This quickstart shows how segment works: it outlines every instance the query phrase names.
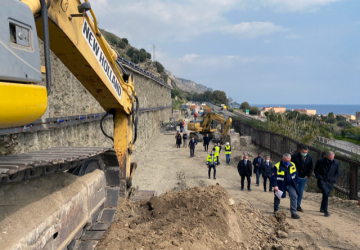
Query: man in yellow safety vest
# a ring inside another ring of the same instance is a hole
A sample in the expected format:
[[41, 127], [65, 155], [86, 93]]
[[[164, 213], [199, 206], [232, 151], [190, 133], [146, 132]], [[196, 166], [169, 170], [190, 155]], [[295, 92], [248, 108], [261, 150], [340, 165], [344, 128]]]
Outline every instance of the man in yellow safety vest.
[[216, 171], [217, 161], [217, 157], [215, 155], [213, 149], [210, 154], [210, 155], [207, 156], [207, 160], [208, 174], [210, 180], [211, 169], [213, 168], [214, 170], [214, 179], [216, 179]]
[[217, 145], [215, 145], [214, 149], [213, 147], [214, 154], [217, 158], [217, 165], [220, 165], [220, 161], [219, 161], [221, 149], [220, 141], [219, 143], [218, 141]]
[[226, 164], [229, 165], [230, 165], [231, 157], [231, 147], [229, 143], [230, 142], [227, 142], [225, 148]]

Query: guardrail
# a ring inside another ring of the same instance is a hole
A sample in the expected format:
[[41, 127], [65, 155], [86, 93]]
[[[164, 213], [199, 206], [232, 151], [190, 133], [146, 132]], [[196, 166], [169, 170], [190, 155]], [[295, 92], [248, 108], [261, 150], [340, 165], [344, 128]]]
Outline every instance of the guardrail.
[[[0, 129], [0, 135], [7, 135], [23, 133], [27, 133], [47, 130], [60, 128], [70, 126], [78, 125], [78, 124], [91, 122], [99, 120], [107, 113], [105, 112], [101, 113], [89, 114], [62, 117], [58, 117], [42, 119], [39, 119], [32, 123], [21, 127], [9, 128], [4, 129]], [[170, 105], [168, 106], [162, 106], [151, 108], [147, 108], [139, 109], [139, 113], [150, 112], [169, 108], [173, 107]], [[108, 119], [113, 117], [112, 115], [108, 115], [103, 119]]]
[[336, 141], [336, 140], [326, 138], [319, 136], [315, 139], [326, 146], [330, 146], [335, 148], [339, 151], [346, 153], [351, 153], [360, 154], [360, 146], [354, 146]]
[[[233, 125], [236, 131], [243, 135], [251, 136], [253, 143], [261, 147], [270, 151], [270, 156], [273, 161], [280, 161], [283, 154], [286, 153], [295, 153], [300, 149], [301, 143], [293, 139], [286, 136], [268, 131], [258, 129], [249, 125], [245, 124], [238, 120], [234, 120]], [[360, 198], [359, 187], [359, 183], [360, 179], [359, 174], [360, 162], [354, 160], [347, 157], [336, 155], [335, 159], [339, 161], [340, 165], [340, 176], [335, 185], [335, 191], [338, 196], [349, 199], [357, 200]], [[325, 157], [326, 152], [312, 146], [309, 146], [309, 152], [312, 156], [315, 164], [319, 158]]]

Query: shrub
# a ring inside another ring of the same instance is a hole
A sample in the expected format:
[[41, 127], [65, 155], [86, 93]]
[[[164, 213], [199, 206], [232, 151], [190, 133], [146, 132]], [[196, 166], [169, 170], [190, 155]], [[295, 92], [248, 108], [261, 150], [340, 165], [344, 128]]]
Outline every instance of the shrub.
[[258, 107], [254, 107], [256, 106], [252, 107], [251, 107], [249, 111], [249, 113], [253, 115], [257, 115], [259, 112], [259, 111]]
[[324, 121], [327, 123], [332, 124], [336, 123], [336, 119], [333, 117], [329, 118], [328, 118]]
[[131, 58], [132, 58], [135, 52], [135, 49], [133, 48], [129, 48], [126, 53], [128, 57], [129, 56]]
[[122, 41], [127, 45], [129, 43], [127, 38], [122, 38]]
[[240, 109], [249, 109], [250, 107], [249, 103], [247, 102], [243, 102], [242, 104], [241, 102]]
[[126, 45], [123, 41], [119, 41], [117, 44], [118, 47], [122, 49], [125, 49]]
[[339, 121], [337, 124], [337, 126], [347, 128], [347, 127], [351, 127], [352, 126], [350, 122], [346, 121]]
[[164, 72], [164, 68], [165, 69], [162, 65], [162, 64], [156, 61], [155, 64], [155, 65], [157, 69], [158, 73], [160, 73]]

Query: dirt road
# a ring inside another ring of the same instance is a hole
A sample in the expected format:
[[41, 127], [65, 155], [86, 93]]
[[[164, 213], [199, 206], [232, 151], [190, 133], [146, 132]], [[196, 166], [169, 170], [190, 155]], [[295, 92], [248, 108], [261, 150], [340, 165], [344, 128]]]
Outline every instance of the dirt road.
[[[262, 185], [258, 186], [255, 185], [255, 176], [252, 177], [252, 191], [240, 191], [240, 178], [236, 169], [237, 163], [234, 158], [238, 159], [243, 155], [243, 151], [232, 152], [232, 166], [226, 166], [224, 151], [221, 152], [220, 160], [221, 164], [217, 169], [217, 180], [208, 179], [207, 173], [206, 160], [207, 153], [205, 152], [201, 143], [199, 143], [195, 151], [195, 157], [190, 159], [190, 153], [188, 148], [176, 148], [174, 135], [161, 135], [146, 146], [145, 150], [136, 152], [133, 159], [138, 162], [138, 168], [133, 181], [133, 185], [138, 185], [141, 190], [157, 190], [159, 196], [169, 190], [181, 190], [185, 188], [198, 186], [203, 187], [218, 183], [227, 190], [231, 194], [235, 201], [246, 201], [252, 206], [258, 209], [266, 215], [273, 214], [273, 193], [268, 192], [264, 192]], [[360, 249], [360, 209], [356, 202], [350, 201], [342, 201], [337, 198], [331, 198], [329, 209], [331, 216], [327, 218], [319, 212], [320, 204], [320, 194], [309, 193], [305, 193], [302, 207], [306, 212], [300, 213], [301, 219], [297, 220], [287, 219], [287, 222], [295, 227], [295, 230], [291, 231], [288, 238], [283, 240], [288, 244], [292, 245], [300, 243], [308, 249]], [[287, 198], [282, 200], [280, 209], [286, 212], [287, 216], [290, 217], [290, 210], [289, 212], [290, 200]], [[242, 150], [250, 153], [251, 161], [256, 155], [257, 149], [253, 146]]]

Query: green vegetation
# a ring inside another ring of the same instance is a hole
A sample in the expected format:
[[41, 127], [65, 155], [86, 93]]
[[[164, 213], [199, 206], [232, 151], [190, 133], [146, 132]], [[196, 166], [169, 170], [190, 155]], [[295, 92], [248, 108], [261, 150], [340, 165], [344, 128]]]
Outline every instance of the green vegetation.
[[351, 127], [352, 126], [350, 122], [343, 120], [345, 121], [339, 121], [337, 124], [337, 126], [347, 128], [347, 127]]
[[242, 102], [240, 106], [240, 107], [241, 110], [245, 109], [245, 110], [250, 108], [250, 106], [248, 102]]
[[172, 108], [175, 110], [181, 110], [181, 106], [184, 102], [181, 100], [172, 100]]
[[336, 119], [334, 117], [330, 117], [326, 119], [325, 122], [331, 124], [335, 124], [336, 123]]
[[126, 45], [129, 44], [128, 39], [126, 38], [122, 38], [122, 43], [123, 41]]
[[252, 115], [258, 115], [259, 113], [260, 112], [258, 107], [253, 106], [253, 107], [250, 108], [249, 113]]
[[165, 68], [164, 68], [162, 64], [156, 61], [155, 64], [155, 65], [157, 69], [158, 73], [163, 73]]

